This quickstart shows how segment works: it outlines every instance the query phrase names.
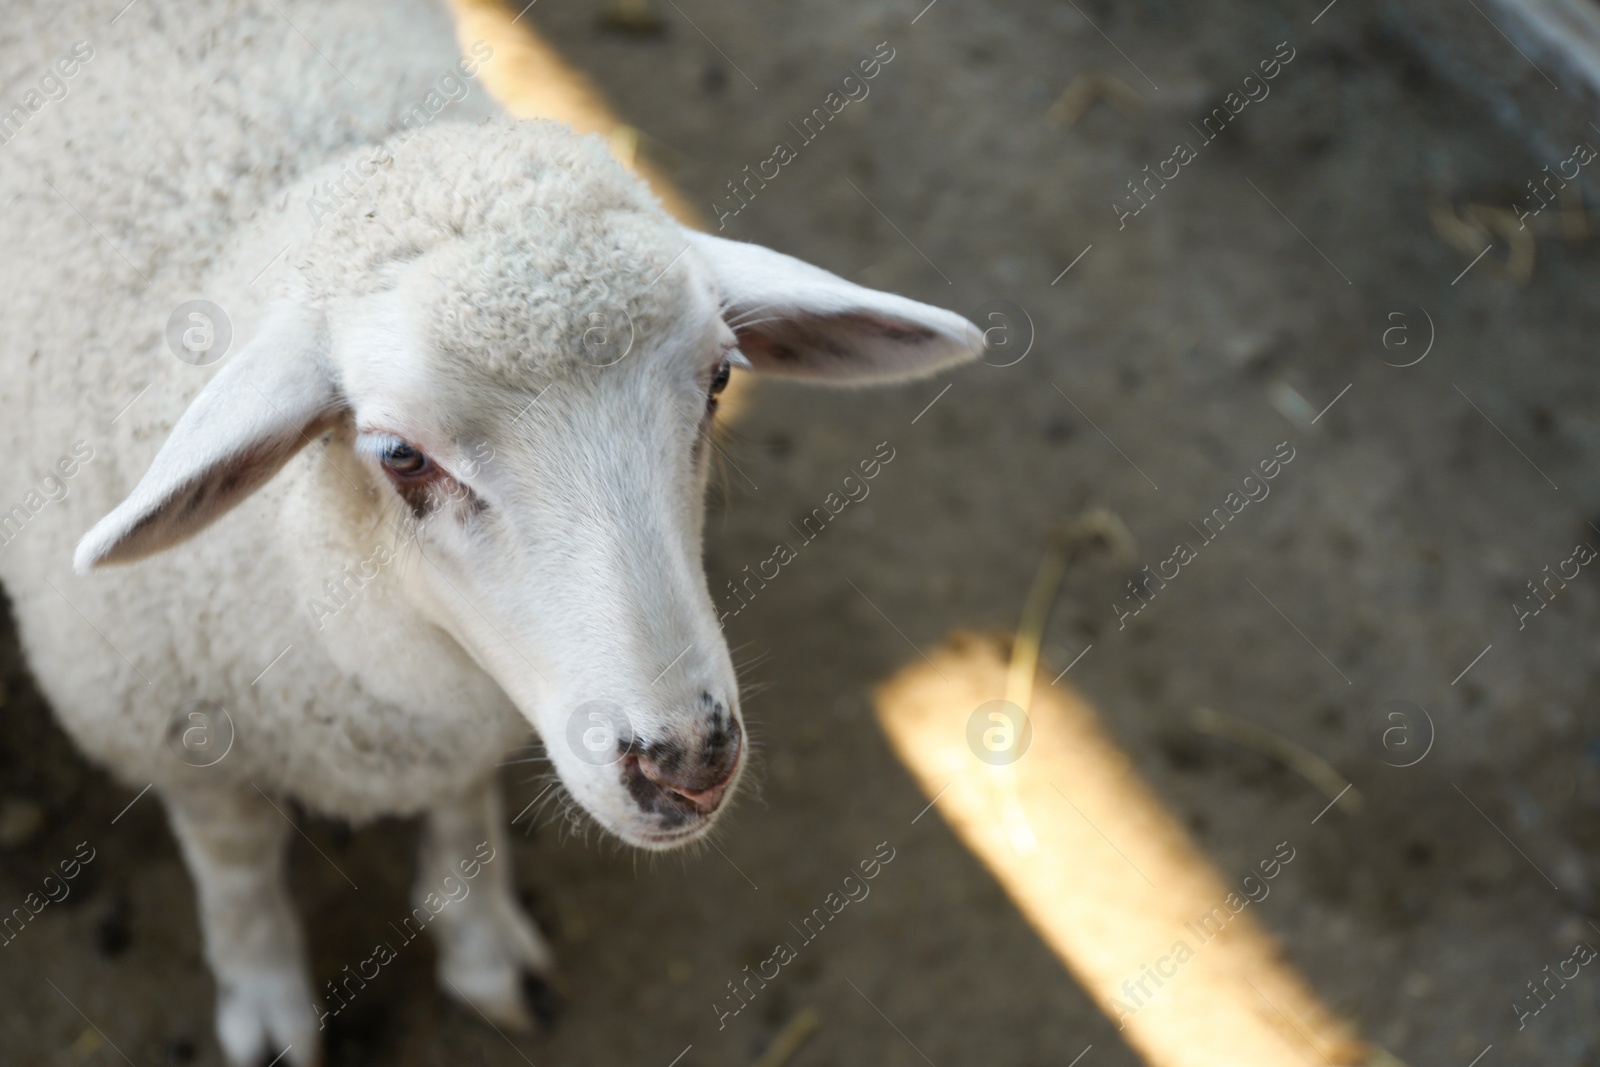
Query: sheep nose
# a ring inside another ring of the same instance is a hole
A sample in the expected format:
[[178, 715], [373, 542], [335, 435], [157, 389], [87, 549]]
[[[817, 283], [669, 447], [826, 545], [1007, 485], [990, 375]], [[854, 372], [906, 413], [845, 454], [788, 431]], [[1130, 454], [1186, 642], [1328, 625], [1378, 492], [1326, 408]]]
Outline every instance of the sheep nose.
[[683, 799], [699, 814], [709, 814], [717, 808], [733, 777], [734, 763], [730, 762], [725, 769], [688, 778], [681, 777], [664, 771], [652, 761], [645, 757], [639, 759], [639, 768], [644, 777], [666, 792]]
[[624, 758], [624, 769], [636, 802], [647, 812], [663, 815], [676, 822], [695, 815], [707, 816], [718, 808], [736, 774], [742, 750], [742, 733], [737, 719], [724, 713], [712, 718], [708, 729], [699, 732], [698, 744], [692, 748], [676, 741], [658, 742]]

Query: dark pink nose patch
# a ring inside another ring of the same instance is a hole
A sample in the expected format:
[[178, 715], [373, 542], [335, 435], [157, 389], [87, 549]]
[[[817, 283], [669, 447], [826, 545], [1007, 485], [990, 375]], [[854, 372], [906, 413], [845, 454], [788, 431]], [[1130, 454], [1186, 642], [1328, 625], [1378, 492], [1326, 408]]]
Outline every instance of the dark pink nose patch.
[[742, 732], [737, 720], [726, 707], [706, 694], [701, 701], [711, 709], [683, 738], [662, 739], [624, 757], [621, 766], [624, 783], [643, 812], [660, 816], [669, 825], [679, 825], [697, 816], [707, 816], [718, 808], [737, 770], [742, 750]]

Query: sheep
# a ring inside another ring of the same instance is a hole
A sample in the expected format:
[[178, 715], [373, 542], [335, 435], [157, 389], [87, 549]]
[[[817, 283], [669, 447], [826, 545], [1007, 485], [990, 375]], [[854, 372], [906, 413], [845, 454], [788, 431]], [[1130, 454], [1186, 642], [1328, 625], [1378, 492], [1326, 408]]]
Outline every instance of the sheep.
[[[206, 957], [217, 984], [217, 1039], [231, 1064], [313, 1063], [339, 987], [314, 988], [285, 885], [286, 801], [356, 824], [383, 815], [422, 817], [416, 913], [437, 940], [439, 986], [502, 1027], [529, 1026], [521, 979], [551, 973], [552, 950], [515, 901], [494, 768], [535, 733], [569, 799], [622, 842], [646, 850], [677, 848], [715, 826], [748, 763], [738, 686], [700, 564], [705, 490], [718, 394], [735, 369], [835, 383], [890, 381], [929, 374], [972, 356], [981, 336], [961, 315], [859, 286], [775, 251], [682, 229], [599, 142], [552, 123], [498, 117], [475, 78], [494, 53], [480, 41], [457, 53], [445, 14], [422, 0], [367, 7], [260, 0], [99, 0], [76, 7], [22, 0], [0, 32], [0, 70], [24, 72], [19, 124], [0, 117], [0, 208], [10, 249], [0, 270], [11, 305], [0, 321], [0, 437], [11, 460], [0, 472], [0, 569], [29, 663], [64, 727], [84, 752], [133, 790], [154, 786], [195, 883]], [[440, 886], [475, 878], [471, 892], [435, 909]]]

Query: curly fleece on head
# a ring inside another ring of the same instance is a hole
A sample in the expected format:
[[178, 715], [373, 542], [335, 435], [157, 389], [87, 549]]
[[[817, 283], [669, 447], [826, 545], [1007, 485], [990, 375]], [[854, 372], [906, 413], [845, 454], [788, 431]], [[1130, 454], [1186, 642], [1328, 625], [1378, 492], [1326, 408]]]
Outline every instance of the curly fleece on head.
[[[599, 137], [580, 137], [561, 124], [545, 121], [492, 120], [474, 127], [437, 125], [391, 143], [349, 202], [323, 216], [297, 263], [309, 299], [325, 305], [399, 287], [418, 310], [427, 341], [444, 356], [506, 382], [524, 385], [582, 364], [584, 332], [591, 323], [629, 323], [642, 334], [663, 331], [683, 312], [685, 274], [666, 270], [687, 243], [646, 185], [615, 163]], [[350, 168], [346, 158], [329, 169]], [[314, 188], [325, 172], [307, 179]], [[375, 158], [370, 148], [358, 157]]]

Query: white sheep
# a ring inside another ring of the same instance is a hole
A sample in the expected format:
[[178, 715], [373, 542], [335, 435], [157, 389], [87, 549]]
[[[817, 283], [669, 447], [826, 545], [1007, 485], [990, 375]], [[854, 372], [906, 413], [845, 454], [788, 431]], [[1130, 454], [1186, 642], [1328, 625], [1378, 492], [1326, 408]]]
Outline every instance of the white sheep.
[[[520, 978], [550, 969], [551, 951], [515, 901], [505, 846], [494, 768], [535, 730], [571, 799], [621, 840], [645, 849], [673, 848], [710, 828], [745, 765], [737, 684], [700, 564], [709, 425], [731, 365], [802, 378], [881, 380], [927, 373], [973, 352], [978, 332], [959, 315], [857, 286], [773, 251], [683, 231], [603, 147], [553, 124], [493, 119], [476, 76], [493, 49], [455, 50], [448, 18], [425, 0], [365, 6], [260, 0], [106, 0], [72, 6], [21, 0], [0, 32], [0, 69], [19, 75], [20, 124], [0, 111], [0, 271], [9, 306], [0, 321], [0, 570], [37, 680], [78, 745], [134, 790], [153, 782], [196, 883], [206, 954], [216, 978], [218, 1038], [232, 1063], [312, 1062], [336, 986], [313, 987], [283, 877], [287, 799], [354, 823], [387, 814], [425, 817], [416, 899], [438, 944], [440, 985], [503, 1026], [527, 1025]], [[427, 896], [473, 864], [469, 895], [436, 911]], [[168, 315], [197, 298], [226, 312], [179, 319], [168, 344]], [[229, 352], [213, 367], [174, 354], [215, 350], [231, 324]]]

